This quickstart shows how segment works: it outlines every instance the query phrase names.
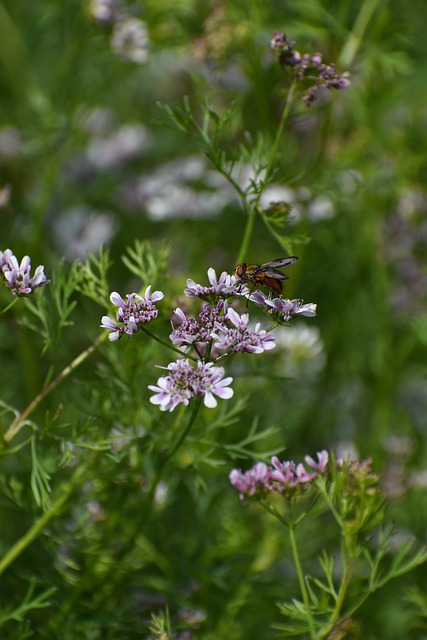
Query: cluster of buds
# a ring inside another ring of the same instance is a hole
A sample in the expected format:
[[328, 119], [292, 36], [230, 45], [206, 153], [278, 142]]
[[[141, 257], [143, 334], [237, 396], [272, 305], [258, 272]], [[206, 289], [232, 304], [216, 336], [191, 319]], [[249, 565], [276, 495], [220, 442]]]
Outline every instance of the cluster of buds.
[[324, 450], [317, 453], [317, 462], [309, 456], [305, 456], [305, 461], [310, 470], [308, 471], [302, 463], [296, 465], [293, 461], [280, 461], [275, 455], [271, 459], [271, 467], [262, 461], [257, 463], [249, 470], [245, 472], [234, 468], [229, 475], [230, 482], [240, 493], [240, 498], [262, 496], [272, 492], [283, 494], [289, 497], [308, 488], [316, 480], [317, 476], [328, 472], [329, 453]]
[[4, 252], [0, 251], [0, 272], [3, 277], [6, 287], [11, 290], [12, 294], [16, 296], [23, 295], [27, 295], [31, 293], [37, 288], [50, 282], [46, 277], [44, 273], [44, 265], [39, 265], [36, 269], [33, 276], [31, 276], [31, 261], [29, 256], [24, 256], [20, 263], [16, 257], [10, 249], [6, 249]]
[[301, 54], [294, 49], [295, 42], [289, 41], [285, 33], [274, 32], [271, 44], [272, 51], [276, 55], [281, 66], [292, 68], [295, 79], [301, 81], [308, 80], [313, 83], [304, 94], [302, 100], [308, 107], [312, 104], [316, 98], [319, 88], [324, 87], [327, 89], [344, 89], [350, 85], [349, 72], [339, 73], [334, 63], [328, 64], [323, 63], [321, 53], [309, 54]]
[[[231, 377], [225, 377], [224, 368], [216, 364], [236, 353], [260, 354], [276, 347], [275, 336], [258, 323], [251, 327], [249, 313], [239, 313], [232, 305], [230, 298], [244, 298], [262, 308], [274, 326], [288, 323], [293, 317], [301, 315], [312, 317], [316, 312], [316, 304], [305, 304], [300, 300], [288, 300], [282, 297], [270, 298], [260, 291], [252, 291], [236, 276], [223, 272], [219, 278], [211, 267], [208, 271], [209, 286], [198, 284], [189, 278], [184, 293], [188, 298], [197, 298], [202, 301], [199, 313], [192, 315], [180, 307], [176, 308], [171, 322], [172, 330], [169, 337], [172, 345], [166, 345], [183, 356], [166, 367], [167, 374], [159, 378], [156, 385], [148, 386], [154, 393], [150, 401], [164, 411], [172, 411], [180, 404], [188, 405], [192, 397], [202, 397], [206, 407], [211, 408], [217, 405], [216, 396], [223, 399], [232, 398]], [[146, 324], [158, 317], [157, 304], [164, 296], [160, 290], [152, 293], [149, 285], [143, 297], [135, 293], [127, 294], [126, 301], [116, 292], [111, 293], [110, 300], [118, 308], [115, 320], [107, 316], [102, 317], [101, 326], [110, 330], [109, 339], [114, 342], [125, 335], [131, 336], [143, 329]]]
[[349, 517], [350, 527], [352, 523], [352, 515], [357, 511], [361, 501], [372, 504], [374, 512], [382, 505], [382, 494], [378, 489], [379, 476], [372, 472], [372, 458], [361, 461], [331, 457], [327, 450], [323, 450], [317, 453], [317, 461], [307, 455], [304, 459], [306, 464], [296, 464], [292, 461], [280, 461], [277, 456], [272, 457], [270, 466], [263, 462], [258, 462], [250, 469], [244, 472], [239, 469], [233, 469], [229, 474], [230, 483], [239, 491], [241, 499], [248, 498], [261, 498], [273, 493], [282, 495], [287, 498], [298, 496], [305, 492], [311, 487], [317, 484], [319, 477], [333, 475], [335, 488], [341, 497], [340, 511]]

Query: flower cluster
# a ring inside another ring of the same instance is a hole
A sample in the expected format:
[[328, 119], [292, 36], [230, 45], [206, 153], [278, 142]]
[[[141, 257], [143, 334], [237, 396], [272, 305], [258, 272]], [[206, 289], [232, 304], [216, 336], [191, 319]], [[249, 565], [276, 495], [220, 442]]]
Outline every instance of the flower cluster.
[[200, 360], [195, 367], [187, 359], [180, 359], [168, 365], [169, 374], [160, 378], [157, 382], [157, 386], [151, 384], [148, 388], [156, 394], [149, 399], [153, 404], [158, 405], [162, 411], [171, 411], [180, 403], [187, 405], [193, 397], [202, 396], [205, 407], [212, 408], [217, 406], [215, 395], [223, 399], [228, 399], [232, 397], [234, 392], [229, 386], [232, 381], [231, 377], [224, 378], [224, 369], [220, 367], [215, 367], [213, 363], [204, 363]]
[[14, 296], [31, 294], [39, 286], [50, 283], [44, 273], [44, 265], [39, 265], [36, 269], [33, 276], [31, 276], [31, 261], [29, 256], [24, 256], [20, 263], [10, 249], [6, 249], [4, 252], [0, 251], [0, 270], [5, 282], [6, 287], [10, 289]]
[[90, 14], [97, 23], [104, 25], [111, 25], [112, 29], [111, 40], [111, 47], [114, 53], [126, 60], [140, 64], [144, 63], [148, 60], [149, 44], [149, 38], [146, 23], [142, 20], [133, 16], [117, 2], [114, 0], [88, 0], [88, 9]]
[[276, 324], [288, 323], [295, 316], [315, 317], [317, 306], [315, 303], [308, 303], [304, 304], [302, 300], [298, 299], [290, 300], [282, 297], [276, 298], [271, 298], [267, 296], [261, 291], [257, 290], [249, 295], [249, 299], [257, 305], [263, 308]]
[[234, 468], [229, 475], [230, 482], [240, 493], [241, 499], [248, 497], [261, 496], [270, 492], [274, 492], [289, 496], [310, 486], [316, 479], [318, 475], [328, 471], [329, 453], [324, 450], [317, 453], [317, 462], [309, 456], [305, 456], [305, 461], [311, 470], [309, 472], [302, 463], [297, 465], [292, 461], [286, 461], [282, 462], [275, 456], [271, 458], [271, 467], [262, 462], [256, 463], [253, 468], [245, 472]]
[[[205, 406], [211, 408], [217, 405], [216, 396], [226, 400], [232, 396], [231, 377], [224, 378], [224, 369], [215, 365], [218, 361], [236, 353], [260, 354], [276, 347], [275, 338], [270, 331], [262, 328], [260, 323], [250, 326], [249, 312], [240, 314], [229, 304], [229, 298], [242, 296], [260, 306], [274, 323], [270, 328], [290, 321], [292, 317], [300, 315], [315, 316], [316, 304], [304, 304], [299, 300], [289, 300], [281, 298], [270, 298], [260, 291], [250, 292], [249, 288], [235, 276], [224, 272], [218, 278], [214, 269], [210, 268], [208, 272], [209, 286], [200, 285], [189, 278], [184, 292], [188, 298], [198, 298], [204, 301], [198, 315], [190, 315], [180, 307], [176, 308], [171, 322], [172, 330], [169, 336], [172, 345], [164, 344], [182, 354], [182, 358], [166, 367], [168, 374], [159, 378], [156, 385], [150, 385], [149, 389], [155, 393], [150, 400], [164, 411], [173, 411], [178, 404], [188, 405], [193, 397], [203, 397]], [[150, 285], [142, 297], [135, 293], [128, 294], [126, 302], [116, 291], [111, 294], [110, 300], [118, 309], [115, 322], [108, 316], [102, 316], [101, 327], [110, 329], [109, 340], [114, 341], [120, 339], [123, 334], [133, 335], [145, 324], [156, 318], [158, 314], [156, 303], [163, 298], [163, 292], [157, 291], [152, 294]]]
[[177, 346], [183, 346], [196, 345], [199, 347], [201, 343], [211, 341], [213, 329], [219, 325], [223, 324], [225, 320], [225, 316], [221, 314], [226, 307], [226, 302], [219, 300], [215, 305], [205, 304], [197, 317], [187, 317], [181, 308], [178, 308], [174, 311], [176, 324], [172, 323], [173, 332], [169, 335], [172, 343]]
[[349, 86], [350, 82], [349, 77], [349, 72], [339, 73], [334, 64], [328, 65], [322, 62], [322, 53], [316, 53], [313, 55], [307, 53], [302, 55], [294, 49], [295, 42], [289, 41], [285, 33], [274, 32], [271, 44], [271, 48], [273, 52], [277, 57], [281, 65], [291, 67], [293, 71], [295, 79], [300, 80], [310, 80], [313, 84], [306, 92], [302, 98], [306, 105], [310, 106], [316, 98], [318, 90], [322, 86], [328, 89], [343, 89]]
[[165, 295], [160, 291], [156, 291], [151, 295], [151, 285], [146, 288], [144, 298], [135, 293], [127, 294], [127, 301], [124, 301], [118, 292], [111, 292], [110, 299], [113, 304], [118, 307], [116, 314], [116, 319], [119, 324], [115, 322], [108, 316], [103, 316], [100, 327], [112, 330], [109, 336], [110, 341], [114, 341], [120, 339], [123, 334], [133, 335], [139, 330], [140, 326], [145, 324], [156, 318], [158, 313], [155, 303], [161, 300]]
[[213, 268], [209, 268], [207, 274], [211, 286], [207, 287], [196, 283], [191, 279], [187, 279], [187, 286], [183, 293], [189, 297], [197, 297], [209, 301], [216, 300], [218, 297], [225, 298], [238, 295], [244, 295], [249, 292], [247, 288], [239, 284], [236, 277], [223, 271], [218, 279], [215, 271]]
[[249, 313], [240, 315], [222, 299], [215, 305], [206, 304], [197, 318], [193, 317], [187, 318], [184, 312], [179, 307], [175, 311], [175, 317], [181, 323], [175, 327], [172, 323], [173, 330], [170, 336], [171, 341], [177, 346], [184, 346], [193, 345], [200, 351], [205, 352], [200, 343], [210, 343], [219, 351], [225, 351], [227, 355], [236, 352], [260, 353], [275, 347], [275, 338], [265, 330], [261, 329], [258, 322], [253, 330], [249, 330]]
[[265, 330], [260, 329], [260, 323], [257, 323], [253, 331], [249, 330], [248, 326], [249, 322], [249, 314], [245, 314], [239, 315], [234, 309], [228, 308], [225, 320], [229, 320], [232, 326], [228, 326], [224, 323], [216, 325], [216, 331], [212, 332], [211, 336], [214, 340], [214, 344], [217, 349], [226, 350], [229, 352], [245, 352], [258, 354], [275, 347], [275, 338]]

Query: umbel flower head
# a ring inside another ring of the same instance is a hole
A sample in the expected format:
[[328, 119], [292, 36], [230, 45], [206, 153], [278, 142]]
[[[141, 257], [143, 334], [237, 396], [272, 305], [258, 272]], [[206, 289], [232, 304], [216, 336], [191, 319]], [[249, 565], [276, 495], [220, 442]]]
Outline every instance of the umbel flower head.
[[243, 472], [234, 468], [229, 475], [230, 482], [240, 493], [240, 498], [260, 496], [273, 492], [282, 494], [288, 497], [307, 489], [316, 479], [318, 475], [326, 473], [328, 469], [329, 453], [325, 449], [317, 454], [317, 462], [309, 456], [304, 457], [309, 470], [301, 463], [297, 465], [292, 461], [280, 461], [275, 455], [271, 459], [271, 467], [261, 461], [257, 463], [250, 470]]
[[192, 397], [202, 396], [204, 405], [209, 408], [213, 408], [217, 406], [216, 396], [225, 399], [231, 398], [234, 392], [229, 386], [232, 381], [231, 377], [224, 378], [224, 368], [215, 366], [211, 363], [197, 362], [195, 366], [185, 359], [181, 359], [169, 364], [167, 368], [169, 375], [160, 377], [156, 386], [151, 384], [148, 388], [156, 393], [149, 399], [152, 403], [158, 405], [162, 411], [173, 411], [178, 404], [188, 405]]
[[109, 337], [110, 341], [114, 341], [120, 339], [123, 334], [133, 335], [139, 330], [140, 326], [145, 324], [156, 318], [158, 313], [155, 303], [161, 300], [165, 295], [160, 291], [156, 291], [151, 295], [151, 284], [146, 289], [144, 297], [142, 297], [136, 293], [127, 294], [127, 301], [124, 301], [118, 292], [111, 292], [110, 299], [113, 304], [118, 307], [116, 314], [117, 323], [107, 316], [102, 317], [100, 326], [111, 330]]
[[236, 295], [242, 295], [242, 286], [237, 281], [236, 277], [223, 271], [218, 279], [214, 268], [208, 268], [208, 278], [211, 285], [212, 286], [208, 287], [195, 283], [192, 279], [187, 279], [187, 286], [184, 292], [188, 297], [197, 297], [209, 301], [214, 301], [220, 298], [227, 298]]
[[253, 331], [249, 330], [248, 326], [249, 322], [249, 314], [245, 314], [239, 315], [234, 309], [229, 308], [225, 317], [231, 326], [227, 326], [225, 323], [217, 324], [216, 331], [212, 332], [211, 336], [214, 340], [214, 344], [217, 349], [226, 350], [229, 352], [246, 352], [258, 354], [275, 347], [275, 338], [265, 330], [260, 328], [260, 323], [257, 323]]
[[305, 303], [299, 299], [290, 300], [282, 297], [274, 298], [267, 297], [262, 291], [258, 290], [250, 294], [249, 299], [264, 310], [273, 319], [275, 323], [280, 324], [288, 323], [295, 316], [315, 317], [318, 306], [314, 303]]
[[322, 86], [328, 89], [344, 89], [350, 85], [349, 72], [339, 73], [334, 64], [326, 64], [322, 62], [322, 53], [309, 54], [307, 53], [302, 55], [294, 48], [295, 42], [290, 41], [285, 33], [274, 32], [271, 44], [271, 48], [273, 52], [277, 57], [281, 66], [292, 68], [294, 79], [302, 81], [307, 80], [311, 82], [311, 85], [302, 98], [306, 105], [310, 106], [316, 98], [318, 90]]
[[[155, 385], [148, 386], [155, 393], [149, 400], [163, 411], [172, 411], [180, 404], [188, 405], [193, 397], [202, 397], [205, 407], [212, 408], [217, 407], [217, 398], [228, 399], [234, 395], [230, 386], [233, 378], [225, 376], [223, 367], [215, 366], [219, 359], [224, 359], [238, 353], [260, 354], [276, 347], [275, 337], [258, 323], [254, 327], [249, 324], [249, 313], [239, 314], [229, 303], [229, 298], [242, 296], [262, 307], [275, 325], [286, 323], [295, 315], [315, 316], [316, 304], [304, 304], [299, 300], [287, 300], [280, 297], [272, 299], [260, 291], [252, 291], [236, 277], [224, 272], [218, 278], [214, 269], [210, 268], [208, 272], [209, 286], [200, 285], [189, 278], [184, 293], [190, 298], [198, 298], [204, 301], [198, 314], [190, 316], [180, 307], [175, 309], [172, 323], [172, 331], [169, 336], [172, 346], [155, 337], [157, 341], [180, 353], [184, 357], [166, 366], [168, 374], [160, 377]], [[102, 316], [101, 327], [110, 329], [109, 340], [117, 341], [125, 334], [132, 336], [144, 325], [157, 317], [158, 313], [156, 303], [164, 297], [162, 291], [156, 291], [152, 294], [148, 286], [143, 297], [135, 293], [128, 294], [126, 302], [116, 291], [110, 295], [111, 302], [118, 308], [115, 321], [108, 316]], [[303, 478], [302, 471], [297, 477]]]
[[0, 265], [1, 273], [4, 279], [6, 287], [10, 289], [14, 296], [31, 294], [36, 288], [51, 282], [46, 277], [44, 273], [44, 265], [39, 265], [36, 269], [33, 276], [31, 276], [31, 261], [29, 256], [24, 256], [20, 263], [10, 249], [7, 249], [3, 252], [0, 251]]

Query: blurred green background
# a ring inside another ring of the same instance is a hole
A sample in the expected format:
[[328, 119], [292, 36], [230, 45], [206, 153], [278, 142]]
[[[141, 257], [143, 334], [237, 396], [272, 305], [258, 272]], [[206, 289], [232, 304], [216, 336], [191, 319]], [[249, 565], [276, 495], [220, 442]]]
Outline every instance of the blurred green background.
[[[168, 307], [164, 312], [164, 337], [168, 337], [168, 315], [178, 303], [187, 277], [205, 283], [208, 267], [233, 272], [247, 221], [237, 197], [205, 157], [199, 140], [164, 126], [158, 102], [177, 106], [187, 95], [197, 115], [205, 98], [219, 114], [234, 106], [220, 144], [231, 157], [246, 138], [273, 140], [278, 126], [287, 79], [268, 49], [273, 30], [286, 32], [299, 51], [321, 52], [342, 71], [350, 69], [352, 84], [346, 91], [325, 95], [309, 109], [296, 102], [283, 142], [275, 186], [265, 200], [284, 199], [293, 206], [283, 229], [300, 261], [290, 269], [285, 295], [318, 303], [318, 316], [282, 329], [275, 353], [236, 361], [234, 406], [217, 409], [218, 426], [226, 413], [231, 424], [217, 428], [212, 456], [253, 429], [266, 436], [252, 445], [252, 454], [276, 453], [297, 460], [324, 447], [373, 459], [389, 498], [389, 514], [399, 528], [424, 541], [427, 522], [426, 478], [427, 232], [427, 39], [427, 3], [423, 0], [226, 1], [164, 0], [109, 2], [12, 0], [0, 3], [0, 251], [10, 247], [19, 258], [27, 254], [52, 277], [62, 260], [66, 266], [107, 245], [111, 262], [109, 288], [125, 294], [140, 286], [124, 267], [121, 256], [136, 239], [167, 244], [169, 260], [153, 287], [168, 293]], [[150, 471], [149, 454], [174, 420], [153, 414], [146, 386], [157, 378], [155, 364], [168, 364], [168, 356], [149, 344], [140, 352], [130, 343], [107, 345], [80, 369], [66, 388], [57, 387], [38, 411], [38, 455], [56, 487], [69, 476], [58, 464], [66, 441], [87, 448], [88, 481], [69, 512], [56, 520], [1, 578], [1, 609], [17, 607], [32, 579], [35, 593], [54, 586], [49, 606], [4, 623], [2, 638], [146, 638], [148, 613], [169, 604], [174, 617], [181, 611], [181, 638], [274, 638], [270, 623], [280, 618], [274, 602], [294, 596], [282, 532], [272, 522], [237, 502], [226, 481], [230, 467], [248, 465], [243, 456], [220, 467], [206, 463], [212, 448], [207, 444], [180, 459], [154, 523], [144, 528], [138, 517], [142, 484]], [[57, 372], [98, 336], [102, 308], [86, 298], [77, 299], [72, 326], [41, 358], [42, 339], [21, 317], [17, 305], [0, 323], [2, 401], [22, 410], [31, 401], [52, 369]], [[39, 511], [31, 496], [30, 478], [35, 456], [25, 447], [1, 458], [0, 543], [3, 553], [29, 526]], [[423, 569], [368, 600], [362, 615], [363, 639], [426, 638], [426, 632], [409, 602], [396, 607], [414, 586], [426, 590]], [[264, 262], [284, 253], [261, 222], [257, 222], [247, 261]], [[318, 554], [318, 532], [305, 531], [307, 558]], [[9, 303], [10, 293], [0, 290], [2, 308]], [[51, 421], [60, 404], [63, 412], [53, 429]], [[243, 183], [250, 175], [249, 158], [241, 176]], [[325, 525], [325, 545], [331, 536]]]

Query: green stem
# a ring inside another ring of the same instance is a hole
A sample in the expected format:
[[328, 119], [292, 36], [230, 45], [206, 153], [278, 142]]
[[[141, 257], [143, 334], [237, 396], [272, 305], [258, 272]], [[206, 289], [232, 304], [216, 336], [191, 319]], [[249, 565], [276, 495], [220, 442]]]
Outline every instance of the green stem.
[[256, 210], [248, 206], [244, 206], [247, 213], [247, 219], [244, 233], [239, 252], [237, 260], [237, 264], [244, 262], [248, 254], [250, 242], [253, 234], [255, 223]]
[[[279, 147], [282, 141], [285, 126], [289, 116], [293, 101], [297, 82], [293, 81], [288, 92], [275, 138], [269, 154], [269, 160], [266, 169], [264, 180], [266, 186], [270, 183], [274, 167], [277, 162]], [[239, 189], [239, 193], [242, 199], [244, 208], [247, 214], [247, 221], [243, 237], [238, 256], [237, 264], [244, 262], [247, 257], [250, 243], [254, 229], [257, 206], [262, 193], [261, 189], [253, 203], [249, 204], [246, 199], [246, 193], [242, 193]]]
[[340, 54], [339, 59], [339, 65], [345, 67], [351, 66], [361, 44], [365, 32], [372, 16], [378, 4], [378, 0], [365, 0], [362, 5], [356, 19], [352, 30], [349, 34]]
[[15, 305], [19, 298], [17, 297], [15, 297], [10, 304], [8, 304], [1, 312], [0, 310], [0, 315], [4, 314], [5, 313]]
[[192, 411], [188, 420], [188, 421], [177, 440], [169, 452], [162, 458], [152, 482], [147, 498], [147, 510], [145, 516], [150, 511], [156, 489], [161, 477], [164, 468], [167, 462], [174, 456], [185, 440], [194, 424], [202, 403], [203, 397], [201, 396], [195, 398]]
[[108, 335], [108, 332], [104, 332], [98, 337], [92, 345], [80, 354], [52, 380], [49, 384], [44, 387], [30, 403], [14, 420], [9, 427], [3, 438], [5, 446], [8, 446], [13, 439], [25, 424], [26, 419], [31, 415], [45, 397], [66, 378], [83, 362], [104, 342]]
[[0, 561], [0, 575], [4, 572], [22, 553], [35, 539], [51, 520], [57, 517], [74, 491], [81, 483], [86, 470], [84, 467], [78, 467], [70, 481], [61, 485], [62, 492], [57, 499], [52, 505], [50, 509], [43, 514], [32, 526], [9, 550]]
[[314, 640], [316, 639], [316, 632], [307, 588], [300, 560], [296, 541], [294, 523], [289, 521], [288, 526], [290, 539], [292, 552], [298, 578], [300, 589], [307, 613], [308, 623], [310, 631], [310, 637]]
[[183, 357], [195, 361], [193, 362], [198, 362], [200, 359], [193, 356], [188, 353], [181, 350], [168, 343], [149, 331], [145, 326], [141, 325], [140, 328], [142, 331], [148, 335], [157, 342], [163, 346], [179, 354]]
[[[266, 171], [265, 180], [266, 184], [269, 183], [273, 168], [277, 161], [279, 146], [282, 140], [284, 130], [292, 105], [296, 87], [296, 82], [294, 79], [289, 89], [283, 110], [275, 139], [272, 146]], [[261, 194], [259, 194], [257, 201], [258, 201]]]
[[338, 595], [333, 612], [330, 619], [330, 628], [332, 629], [335, 625], [341, 613], [344, 601], [350, 582], [353, 563], [354, 557], [349, 554], [347, 556], [343, 550], [343, 557], [345, 560], [344, 566], [344, 570]]

